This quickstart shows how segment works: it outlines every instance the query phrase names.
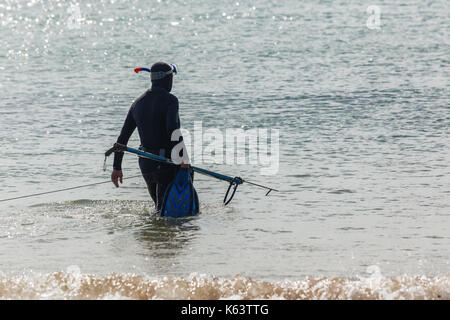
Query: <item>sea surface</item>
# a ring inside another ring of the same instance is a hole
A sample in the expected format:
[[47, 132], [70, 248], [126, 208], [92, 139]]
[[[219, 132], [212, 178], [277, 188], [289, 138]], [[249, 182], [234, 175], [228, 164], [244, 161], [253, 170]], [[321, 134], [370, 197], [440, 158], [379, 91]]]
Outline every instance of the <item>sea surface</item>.
[[[208, 163], [192, 160], [195, 165], [280, 189], [266, 197], [264, 189], [242, 184], [228, 207], [221, 204], [228, 184], [196, 174], [195, 183], [201, 202], [201, 215], [190, 219], [170, 220], [157, 217], [140, 174], [135, 156], [127, 154], [123, 162], [125, 181], [118, 190], [110, 183], [0, 203], [0, 299], [450, 299], [450, 10], [448, 0], [376, 1], [251, 1], [77, 0], [1, 0], [0, 11], [0, 200], [8, 198], [108, 181], [113, 159], [107, 160], [107, 172], [103, 171], [104, 152], [115, 142], [131, 103], [151, 85], [147, 74], [134, 74], [133, 67], [149, 67], [158, 60], [177, 64], [181, 72], [174, 79], [173, 93], [179, 98], [182, 127], [193, 133], [195, 121], [202, 121], [203, 130], [214, 129], [225, 134], [227, 129], [265, 129], [279, 132], [278, 171], [271, 175], [261, 175], [262, 164]], [[138, 133], [134, 134], [128, 145], [139, 147]]]

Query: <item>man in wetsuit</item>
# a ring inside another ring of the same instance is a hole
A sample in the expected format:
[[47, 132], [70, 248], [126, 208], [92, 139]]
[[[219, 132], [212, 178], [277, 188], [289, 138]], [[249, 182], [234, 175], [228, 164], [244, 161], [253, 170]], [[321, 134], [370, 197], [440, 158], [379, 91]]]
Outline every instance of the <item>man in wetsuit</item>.
[[[177, 97], [170, 93], [172, 88], [173, 76], [176, 70], [173, 66], [162, 62], [158, 62], [153, 65], [150, 70], [152, 85], [151, 89], [148, 90], [133, 103], [129, 111], [117, 142], [125, 146], [137, 126], [141, 143], [141, 150], [167, 158], [171, 158], [171, 150], [179, 141], [170, 141], [173, 131], [180, 128], [180, 121], [178, 111], [179, 106]], [[158, 162], [143, 158], [139, 158], [139, 165], [143, 176], [146, 182], [148, 190], [154, 202], [157, 209], [160, 209], [162, 199], [167, 186], [173, 178], [177, 169], [175, 166]], [[122, 184], [123, 175], [121, 165], [123, 156], [123, 152], [115, 152], [113, 170], [111, 176], [111, 180], [116, 187], [119, 187], [119, 180]], [[184, 163], [180, 167], [186, 168], [190, 166]]]

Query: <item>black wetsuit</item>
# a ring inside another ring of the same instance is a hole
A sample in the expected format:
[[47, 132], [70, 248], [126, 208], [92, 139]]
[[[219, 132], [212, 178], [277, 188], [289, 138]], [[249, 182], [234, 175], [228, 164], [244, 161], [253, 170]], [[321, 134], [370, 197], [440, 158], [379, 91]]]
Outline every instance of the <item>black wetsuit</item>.
[[[170, 158], [172, 148], [179, 142], [170, 140], [173, 131], [180, 128], [180, 122], [178, 110], [178, 99], [164, 88], [152, 86], [152, 88], [139, 97], [131, 106], [117, 142], [125, 146], [137, 126], [141, 142], [141, 150], [165, 157]], [[139, 165], [151, 196], [159, 208], [167, 185], [173, 178], [177, 168], [174, 166], [142, 158], [139, 158]], [[120, 170], [123, 156], [123, 152], [115, 152], [113, 169]]]

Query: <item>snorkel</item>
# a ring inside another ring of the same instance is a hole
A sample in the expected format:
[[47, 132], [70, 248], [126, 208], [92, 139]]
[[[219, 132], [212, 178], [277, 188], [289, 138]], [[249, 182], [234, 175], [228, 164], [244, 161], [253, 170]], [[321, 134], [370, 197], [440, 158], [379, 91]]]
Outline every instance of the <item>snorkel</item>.
[[170, 70], [165, 72], [163, 71], [153, 71], [153, 73], [150, 69], [142, 67], [138, 67], [133, 70], [135, 71], [133, 72], [138, 73], [142, 71], [149, 72], [151, 75], [151, 79], [152, 81], [156, 80], [160, 80], [171, 74], [177, 75], [178, 73], [178, 69], [175, 64], [171, 64], [168, 66], [172, 69]]
[[173, 76], [174, 75], [178, 74], [178, 68], [173, 64], [169, 64], [162, 62], [158, 62], [153, 65], [150, 69], [142, 67], [138, 67], [134, 69], [134, 73], [139, 73], [142, 71], [149, 72], [152, 84], [152, 88], [155, 87], [161, 87], [165, 89], [169, 92], [172, 90]]

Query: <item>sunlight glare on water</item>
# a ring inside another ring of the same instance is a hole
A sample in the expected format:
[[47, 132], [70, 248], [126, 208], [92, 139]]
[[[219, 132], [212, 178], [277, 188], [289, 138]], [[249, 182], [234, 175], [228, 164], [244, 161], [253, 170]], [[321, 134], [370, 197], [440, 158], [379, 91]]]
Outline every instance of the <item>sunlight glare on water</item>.
[[[370, 28], [367, 2], [291, 1], [191, 1], [123, 1], [5, 0], [0, 3], [0, 199], [109, 180], [112, 159], [108, 159], [108, 172], [102, 170], [104, 152], [115, 142], [132, 101], [149, 87], [149, 77], [132, 72], [136, 66], [150, 67], [154, 62], [163, 60], [181, 67], [172, 92], [179, 98], [181, 125], [192, 132], [196, 120], [206, 129], [255, 128], [277, 129], [280, 133], [279, 169], [276, 175], [262, 176], [260, 166], [193, 163], [199, 166], [280, 189], [265, 197], [265, 191], [246, 184], [240, 186], [233, 202], [225, 208], [221, 203], [228, 184], [198, 175], [194, 182], [200, 198], [202, 215], [185, 220], [171, 221], [155, 217], [142, 177], [126, 180], [119, 190], [107, 184], [0, 204], [0, 298], [63, 298], [202, 299], [241, 298], [272, 299], [337, 298], [449, 299], [450, 118], [448, 1], [381, 2], [380, 28]], [[123, 166], [125, 178], [139, 174], [136, 157], [126, 154]], [[375, 266], [381, 280], [366, 282]], [[128, 145], [140, 146], [136, 132]], [[250, 282], [253, 290], [241, 285]]]

